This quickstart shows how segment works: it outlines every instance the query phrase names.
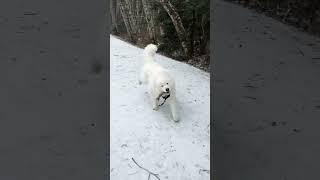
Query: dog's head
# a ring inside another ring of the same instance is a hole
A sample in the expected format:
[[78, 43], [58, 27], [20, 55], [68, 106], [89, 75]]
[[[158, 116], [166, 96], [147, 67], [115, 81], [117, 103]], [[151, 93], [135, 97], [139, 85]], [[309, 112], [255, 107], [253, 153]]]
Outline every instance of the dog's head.
[[161, 83], [160, 87], [162, 92], [166, 93], [170, 93], [170, 87], [169, 82], [165, 82]]
[[159, 79], [157, 84], [158, 92], [160, 92], [161, 95], [166, 96], [171, 94], [169, 93], [171, 93], [173, 89], [173, 84], [174, 86], [173, 82], [169, 81], [171, 80], [165, 79]]

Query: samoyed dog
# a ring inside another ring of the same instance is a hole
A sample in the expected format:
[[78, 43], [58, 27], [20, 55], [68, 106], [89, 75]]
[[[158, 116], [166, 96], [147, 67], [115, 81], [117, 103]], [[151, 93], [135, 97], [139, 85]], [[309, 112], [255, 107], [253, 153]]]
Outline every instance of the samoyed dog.
[[[155, 55], [158, 49], [157, 45], [150, 44], [145, 47], [144, 52], [144, 64], [141, 71], [139, 79], [139, 84], [146, 84], [148, 87], [148, 91], [151, 99], [153, 110], [157, 111], [164, 103], [168, 103], [170, 107], [173, 120], [177, 122], [180, 120], [177, 107], [176, 96], [175, 82], [168, 70], [161, 66], [155, 62]], [[162, 104], [161, 102], [162, 99]]]

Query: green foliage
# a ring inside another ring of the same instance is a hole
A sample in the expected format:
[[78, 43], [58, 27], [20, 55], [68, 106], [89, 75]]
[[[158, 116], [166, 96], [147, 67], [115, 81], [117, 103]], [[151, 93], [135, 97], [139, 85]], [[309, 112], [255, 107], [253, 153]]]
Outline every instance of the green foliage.
[[[210, 32], [210, 0], [183, 0], [185, 1], [177, 0], [171, 0], [170, 2], [173, 4], [182, 20], [182, 22], [188, 34], [189, 40], [189, 45], [192, 52], [192, 56], [199, 56], [204, 54], [208, 54], [206, 45], [210, 38], [209, 36]], [[160, 12], [156, 19], [157, 24], [161, 24], [164, 28], [165, 33], [161, 38], [161, 42], [165, 45], [160, 49], [167, 54], [170, 54], [174, 57], [179, 59], [189, 58], [189, 59], [193, 57], [183, 57], [183, 51], [180, 44], [176, 31], [170, 18], [167, 13], [163, 9], [160, 4], [155, 3], [153, 8], [156, 10], [160, 10]]]
[[164, 35], [160, 37], [161, 36], [158, 36], [159, 40], [160, 41], [162, 45], [159, 50], [160, 51], [168, 55], [173, 55], [173, 52], [178, 50], [181, 54], [183, 51], [178, 38], [176, 31], [168, 14], [163, 10], [161, 5], [156, 3], [157, 4], [152, 4], [154, 5], [153, 8], [155, 11], [160, 10], [158, 15], [157, 15], [155, 20], [156, 22], [156, 24], [161, 24], [161, 25], [164, 29]]

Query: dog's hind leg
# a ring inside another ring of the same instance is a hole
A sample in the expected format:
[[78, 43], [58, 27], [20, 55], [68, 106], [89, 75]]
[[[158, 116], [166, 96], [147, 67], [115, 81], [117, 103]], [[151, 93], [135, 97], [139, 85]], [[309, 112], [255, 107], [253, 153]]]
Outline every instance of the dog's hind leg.
[[153, 90], [150, 84], [149, 85], [148, 89], [149, 91], [149, 95], [152, 102], [152, 106], [153, 110], [157, 111], [159, 108], [159, 99], [156, 94]]

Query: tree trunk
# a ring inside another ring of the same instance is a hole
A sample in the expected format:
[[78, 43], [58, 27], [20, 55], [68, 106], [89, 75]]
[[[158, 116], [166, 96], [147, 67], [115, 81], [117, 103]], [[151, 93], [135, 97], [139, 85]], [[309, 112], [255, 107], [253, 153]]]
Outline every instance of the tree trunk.
[[134, 41], [132, 31], [132, 29], [130, 25], [128, 14], [128, 12], [127, 12], [125, 7], [124, 7], [125, 5], [123, 1], [124, 0], [119, 0], [119, 6], [123, 21], [125, 25], [127, 32], [127, 34], [132, 41]]
[[124, 3], [124, 7], [128, 15], [128, 21], [130, 24], [130, 26], [132, 30], [132, 32], [136, 33], [138, 29], [136, 21], [137, 19], [137, 17], [135, 17], [133, 12], [134, 2], [137, 0], [124, 0], [125, 4]]
[[193, 58], [195, 54], [194, 39], [195, 41], [195, 27], [196, 29], [195, 25], [196, 21], [195, 23], [196, 20], [195, 15], [196, 17], [195, 11], [193, 8], [192, 13], [192, 22], [190, 26], [190, 31], [191, 31], [189, 39], [190, 41], [190, 54]]
[[141, 30], [143, 26], [142, 27], [143, 23], [142, 25], [143, 17], [143, 9], [141, 0], [136, 0], [135, 3], [135, 15], [136, 21], [135, 21], [137, 29], [136, 30], [139, 35], [141, 32]]
[[155, 31], [155, 27], [154, 18], [150, 4], [151, 3], [150, 0], [142, 0], [143, 9], [145, 14], [145, 18], [147, 23], [147, 27], [149, 35], [149, 38], [154, 41], [156, 40], [155, 33], [156, 35]]
[[115, 29], [117, 33], [119, 32], [118, 27], [118, 25], [116, 17], [116, 9], [117, 7], [116, 2], [117, 4], [116, 0], [110, 0], [110, 8], [111, 20], [112, 30]]
[[182, 22], [182, 21], [177, 11], [174, 6], [173, 6], [169, 0], [158, 0], [165, 10], [170, 17], [173, 23], [177, 33], [179, 39], [183, 49], [186, 56], [190, 56], [187, 34]]

